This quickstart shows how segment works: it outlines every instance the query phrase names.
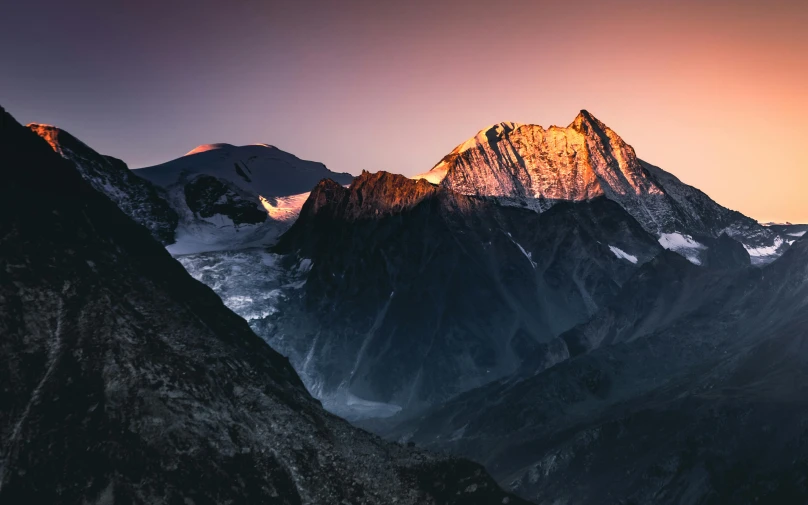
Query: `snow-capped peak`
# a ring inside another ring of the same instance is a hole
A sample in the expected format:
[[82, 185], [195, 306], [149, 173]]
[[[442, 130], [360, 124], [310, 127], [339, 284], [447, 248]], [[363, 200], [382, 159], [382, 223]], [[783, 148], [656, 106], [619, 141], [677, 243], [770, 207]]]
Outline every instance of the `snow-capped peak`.
[[639, 194], [660, 194], [661, 190], [639, 164], [632, 148], [587, 111], [581, 111], [573, 122], [567, 127], [552, 126], [546, 129], [538, 125], [503, 122], [482, 130], [473, 137], [458, 146], [429, 172], [415, 176], [446, 186], [460, 193], [522, 200], [531, 199], [550, 202], [562, 200], [575, 201], [588, 200], [606, 194], [613, 194], [625, 199]]
[[567, 127], [583, 133], [588, 129], [595, 128], [602, 130], [608, 130], [607, 126], [586, 110], [582, 109], [573, 121], [573, 122]]
[[776, 231], [765, 228], [748, 218], [719, 205], [697, 189], [683, 183], [668, 173], [639, 160], [633, 148], [616, 133], [588, 111], [582, 109], [568, 127], [551, 126], [547, 128], [533, 124], [499, 123], [483, 130], [454, 149], [429, 171], [415, 176], [463, 194], [498, 198], [502, 204], [520, 206], [542, 211], [561, 201], [583, 201], [604, 197], [617, 202], [648, 231], [658, 237], [676, 232], [718, 238], [723, 232], [755, 251], [777, 251], [764, 257], [773, 259], [785, 249], [775, 239]]

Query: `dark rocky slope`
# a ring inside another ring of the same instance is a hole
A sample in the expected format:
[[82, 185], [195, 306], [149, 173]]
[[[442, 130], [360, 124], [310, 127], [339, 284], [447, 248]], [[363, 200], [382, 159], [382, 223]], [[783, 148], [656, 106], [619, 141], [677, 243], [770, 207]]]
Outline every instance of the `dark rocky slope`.
[[53, 126], [33, 123], [28, 125], [30, 129], [45, 139], [57, 153], [74, 163], [82, 176], [90, 183], [93, 188], [110, 198], [126, 215], [147, 228], [157, 240], [166, 245], [174, 243], [176, 230], [178, 223], [178, 214], [166, 200], [166, 196], [160, 188], [137, 176], [121, 160], [100, 154], [66, 131]]
[[400, 426], [390, 435], [477, 458], [507, 487], [536, 502], [700, 504], [805, 503], [808, 499], [808, 484], [803, 474], [808, 466], [808, 403], [805, 399], [808, 392], [808, 240], [802, 239], [768, 268], [729, 271], [699, 268], [668, 252], [642, 267], [609, 307], [600, 311], [592, 320], [561, 336], [578, 355], [555, 366], [468, 392], [419, 419]]
[[245, 321], [226, 309], [214, 293], [190, 277], [144, 229], [125, 216], [110, 200], [93, 190], [71, 163], [56, 155], [45, 142], [0, 110], [0, 354], [0, 503], [196, 503], [518, 503], [497, 488], [480, 467], [467, 461], [437, 458], [382, 441], [326, 413], [307, 392], [286, 359], [277, 354], [252, 332]]

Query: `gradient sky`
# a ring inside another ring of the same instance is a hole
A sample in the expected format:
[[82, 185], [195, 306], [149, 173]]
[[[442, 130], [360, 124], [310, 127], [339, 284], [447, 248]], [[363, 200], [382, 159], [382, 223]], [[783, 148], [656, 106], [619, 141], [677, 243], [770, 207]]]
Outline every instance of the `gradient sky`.
[[566, 125], [585, 107], [634, 146], [639, 156], [707, 192], [718, 202], [760, 220], [808, 222], [808, 28], [808, 1], [650, 0], [509, 1], [411, 0], [406, 2], [332, 1], [43, 0], [6, 2], [0, 11], [0, 103], [22, 122], [44, 122], [63, 127], [99, 151], [125, 160], [133, 168], [175, 159], [201, 143], [269, 143], [307, 159], [321, 161], [336, 171], [386, 170], [411, 175], [425, 171], [457, 145], [489, 124], [501, 121]]

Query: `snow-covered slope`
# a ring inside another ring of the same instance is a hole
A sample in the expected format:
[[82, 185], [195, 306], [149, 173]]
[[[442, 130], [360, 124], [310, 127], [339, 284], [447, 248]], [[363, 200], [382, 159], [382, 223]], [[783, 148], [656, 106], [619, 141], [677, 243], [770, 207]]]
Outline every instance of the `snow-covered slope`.
[[745, 245], [755, 263], [763, 263], [773, 260], [787, 248], [787, 244], [776, 232], [737, 212], [724, 208], [697, 189], [683, 183], [672, 175], [637, 158], [634, 149], [623, 141], [616, 133], [586, 111], [582, 111], [567, 128], [552, 126], [546, 129], [538, 125], [499, 123], [481, 131], [475, 136], [457, 147], [428, 172], [415, 176], [464, 194], [497, 197], [505, 204], [528, 207], [542, 212], [559, 201], [586, 201], [602, 195], [617, 202], [642, 224], [645, 229], [661, 238], [666, 234], [718, 237], [725, 233]]
[[55, 126], [32, 123], [28, 127], [48, 142], [54, 151], [75, 164], [80, 174], [98, 191], [105, 195], [118, 205], [128, 216], [149, 229], [155, 238], [164, 244], [174, 243], [174, 235], [178, 222], [178, 216], [165, 199], [162, 190], [147, 181], [136, 176], [121, 160], [100, 154], [69, 133]]
[[136, 174], [167, 191], [169, 201], [180, 216], [176, 243], [168, 247], [171, 253], [177, 255], [220, 250], [231, 250], [270, 244], [294, 222], [311, 188], [325, 177], [346, 185], [354, 178], [350, 174], [332, 172], [321, 163], [302, 160], [273, 146], [262, 144], [237, 147], [229, 144], [208, 144], [197, 147], [181, 158], [159, 165], [135, 170]]

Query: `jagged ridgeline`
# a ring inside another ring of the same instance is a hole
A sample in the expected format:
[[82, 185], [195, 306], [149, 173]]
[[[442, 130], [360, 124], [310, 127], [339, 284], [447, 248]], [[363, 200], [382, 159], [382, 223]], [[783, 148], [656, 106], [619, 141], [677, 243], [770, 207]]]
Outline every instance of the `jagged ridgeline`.
[[37, 503], [283, 503], [287, 504], [360, 503], [521, 503], [502, 491], [478, 465], [462, 460], [436, 457], [378, 439], [325, 412], [306, 390], [290, 364], [251, 331], [245, 321], [226, 308], [212, 290], [191, 278], [151, 235], [84, 180], [75, 164], [57, 155], [45, 141], [0, 109], [0, 356], [0, 502], [7, 504]]
[[682, 183], [673, 175], [638, 158], [633, 148], [622, 140], [619, 135], [588, 112], [583, 110], [568, 127], [544, 127], [532, 124], [500, 123], [480, 131], [476, 136], [459, 145], [430, 171], [418, 176], [463, 194], [496, 197], [504, 204], [544, 210], [561, 201], [584, 201], [603, 196], [618, 203], [648, 231], [658, 237], [667, 248], [679, 251], [694, 262], [702, 262], [704, 253], [710, 244], [704, 242], [725, 234], [742, 243], [757, 263], [771, 262], [787, 248], [786, 240], [773, 229], [762, 226], [752, 219], [721, 206], [697, 189]]

